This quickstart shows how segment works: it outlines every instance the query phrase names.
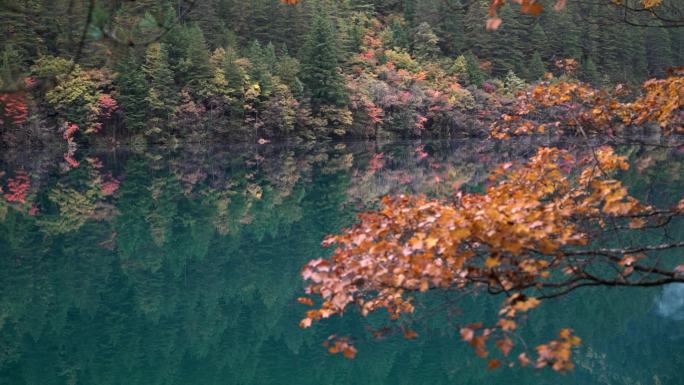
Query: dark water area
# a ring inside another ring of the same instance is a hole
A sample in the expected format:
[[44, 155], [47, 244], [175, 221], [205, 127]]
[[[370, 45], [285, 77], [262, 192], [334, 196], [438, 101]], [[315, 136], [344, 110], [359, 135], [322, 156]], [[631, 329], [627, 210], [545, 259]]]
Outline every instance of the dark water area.
[[[566, 374], [517, 367], [491, 370], [459, 338], [456, 330], [436, 317], [418, 329], [419, 338], [410, 342], [398, 336], [379, 341], [361, 339], [354, 361], [327, 354], [320, 342], [339, 330], [362, 336], [370, 321], [353, 312], [303, 331], [297, 326], [306, 309], [295, 300], [304, 292], [299, 272], [308, 259], [328, 255], [320, 244], [325, 235], [352, 224], [358, 211], [374, 206], [382, 195], [406, 192], [445, 196], [458, 189], [482, 191], [490, 167], [501, 162], [521, 160], [534, 154], [537, 144], [530, 140], [491, 142], [473, 140], [454, 142], [364, 142], [296, 145], [190, 146], [180, 149], [158, 147], [77, 151], [78, 166], [66, 163], [60, 151], [6, 152], [0, 157], [0, 181], [5, 195], [0, 200], [0, 385], [89, 384], [238, 384], [242, 385], [425, 384], [684, 384], [684, 286], [637, 289], [596, 288], [578, 291], [535, 309], [520, 334], [531, 344], [544, 342], [564, 327], [572, 327], [584, 341], [576, 354], [576, 369]], [[671, 205], [684, 194], [684, 154], [674, 148], [625, 146], [616, 149], [629, 157], [634, 167], [620, 175], [632, 194], [658, 206]], [[467, 302], [469, 313], [484, 316], [495, 311], [502, 298], [477, 297]], [[583, 147], [571, 141], [559, 145], [576, 152]]]

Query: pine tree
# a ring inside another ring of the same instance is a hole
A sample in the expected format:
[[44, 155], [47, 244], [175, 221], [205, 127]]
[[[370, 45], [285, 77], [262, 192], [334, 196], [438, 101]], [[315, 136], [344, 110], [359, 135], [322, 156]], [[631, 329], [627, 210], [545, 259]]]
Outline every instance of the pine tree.
[[494, 40], [492, 45], [493, 49], [486, 58], [493, 61], [492, 74], [498, 76], [504, 76], [510, 71], [521, 73], [524, 72], [524, 68], [523, 51], [521, 35], [523, 28], [520, 21], [521, 16], [518, 12], [514, 12], [508, 4], [500, 9], [500, 16], [504, 20], [501, 26], [495, 31], [490, 31]]
[[518, 91], [523, 90], [526, 86], [524, 80], [519, 77], [512, 71], [509, 71], [504, 79], [504, 84], [506, 91], [510, 94], [514, 94]]
[[444, 15], [441, 21], [436, 27], [436, 32], [440, 40], [440, 45], [445, 54], [451, 56], [462, 52], [465, 46], [464, 35], [464, 17], [465, 13], [459, 8], [455, 11], [447, 6], [447, 2], [441, 2], [437, 5], [440, 11], [440, 15]]
[[229, 89], [238, 93], [243, 94], [248, 84], [249, 76], [245, 68], [247, 66], [240, 63], [245, 61], [239, 58], [238, 54], [232, 48], [228, 48], [225, 53], [225, 57], [223, 61], [224, 66], [223, 71], [227, 80]]
[[658, 77], [664, 76], [668, 67], [672, 66], [672, 47], [669, 33], [663, 28], [648, 28], [645, 34], [646, 50], [647, 55], [649, 76]]
[[549, 47], [552, 57], [548, 58], [552, 60], [566, 58], [572, 58], [579, 59], [582, 55], [582, 48], [580, 42], [581, 33], [580, 26], [586, 23], [579, 23], [574, 19], [578, 12], [578, 8], [576, 2], [568, 2], [565, 9], [560, 12], [546, 12], [545, 15], [543, 29], [548, 39]]
[[466, 69], [468, 77], [469, 83], [477, 86], [481, 86], [485, 80], [485, 76], [480, 68], [478, 59], [472, 52], [468, 52], [465, 56], [466, 60]]
[[467, 66], [468, 66], [466, 57], [463, 55], [459, 55], [454, 61], [452, 65], [449, 69], [449, 73], [451, 74], [455, 74], [461, 76], [466, 75], [467, 77]]
[[395, 47], [402, 48], [408, 50], [410, 45], [410, 36], [407, 26], [399, 20], [395, 19], [390, 23], [389, 27], [392, 34], [392, 42], [393, 48]]
[[263, 50], [263, 58], [269, 72], [272, 73], [275, 71], [276, 63], [277, 65], [278, 59], [276, 53], [275, 45], [270, 41]]
[[196, 24], [183, 30], [183, 44], [185, 48], [183, 55], [183, 59], [179, 62], [179, 70], [181, 78], [181, 82], [196, 87], [200, 87], [203, 83], [211, 78], [210, 55], [202, 30]]
[[339, 72], [337, 58], [336, 44], [332, 28], [328, 20], [319, 15], [314, 20], [302, 51], [302, 80], [311, 99], [312, 106], [316, 109], [323, 105], [331, 105], [342, 106], [347, 102], [347, 93], [344, 87], [344, 80]]
[[141, 132], [146, 126], [145, 118], [148, 110], [146, 98], [148, 93], [148, 86], [145, 77], [133, 52], [131, 52], [126, 57], [120, 60], [116, 68], [116, 75], [114, 84], [118, 92], [116, 99], [119, 103], [124, 113], [124, 123], [127, 129], [136, 132]]
[[415, 0], [403, 0], [403, 15], [408, 25], [409, 29], [415, 28], [417, 22], [416, 21]]
[[684, 67], [684, 28], [671, 28], [667, 30], [670, 34], [670, 35], [672, 57], [672, 65], [675, 67]]
[[149, 87], [147, 95], [145, 99], [148, 107], [148, 117], [152, 125], [159, 129], [170, 118], [174, 111], [177, 103], [177, 93], [175, 87], [172, 70], [169, 67], [166, 50], [164, 45], [160, 43], [153, 43], [148, 46], [142, 70], [146, 78]]
[[529, 63], [526, 74], [528, 80], [532, 81], [541, 79], [544, 75], [546, 71], [546, 68], [543, 62], [541, 55], [538, 51], [535, 51], [532, 56]]
[[465, 47], [471, 52], [481, 58], [490, 58], [491, 54], [494, 49], [493, 44], [493, 34], [485, 30], [485, 25], [483, 21], [487, 16], [488, 0], [476, 0], [469, 3], [464, 19], [464, 33]]
[[227, 29], [224, 20], [219, 17], [219, 4], [218, 0], [205, 0], [197, 2], [190, 16], [192, 20], [197, 22], [198, 25], [201, 29], [206, 39], [209, 49], [213, 50], [213, 49], [227, 45]]
[[300, 97], [303, 91], [303, 85], [299, 77], [299, 73], [300, 65], [299, 61], [289, 55], [285, 48], [280, 55], [276, 65], [274, 74], [280, 78], [281, 82], [285, 84], [296, 97]]
[[433, 31], [429, 24], [423, 22], [416, 27], [413, 35], [412, 50], [416, 58], [423, 60], [436, 57], [440, 52], [438, 45], [439, 40], [437, 36]]
[[600, 75], [598, 71], [594, 62], [590, 56], [582, 65], [581, 70], [581, 79], [592, 84], [597, 85], [600, 83], [601, 79]]
[[254, 40], [247, 51], [247, 58], [250, 60], [249, 75], [252, 81], [258, 83], [262, 93], [267, 96], [270, 92], [272, 84], [271, 73], [269, 66], [269, 60], [275, 60], [275, 54], [274, 49], [272, 52], [273, 58], [269, 59], [268, 49], [262, 48], [258, 40]]
[[539, 54], [543, 62], [547, 62], [552, 59], [553, 54], [550, 50], [549, 45], [549, 40], [547, 35], [542, 27], [540, 23], [536, 23], [532, 29], [527, 43], [527, 47], [526, 54], [532, 56], [535, 52]]

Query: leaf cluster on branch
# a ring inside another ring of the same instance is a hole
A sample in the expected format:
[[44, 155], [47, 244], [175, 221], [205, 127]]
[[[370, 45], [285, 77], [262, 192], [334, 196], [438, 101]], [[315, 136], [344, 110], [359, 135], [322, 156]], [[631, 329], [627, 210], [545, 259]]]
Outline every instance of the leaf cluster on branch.
[[[629, 168], [626, 158], [616, 154], [611, 147], [605, 146], [583, 155], [576, 156], [567, 151], [554, 148], [540, 148], [534, 156], [522, 164], [504, 163], [490, 174], [490, 184], [483, 193], [458, 192], [448, 200], [402, 195], [383, 198], [380, 209], [359, 214], [359, 223], [323, 240], [323, 246], [334, 248], [331, 258], [311, 260], [303, 269], [301, 277], [308, 282], [302, 303], [314, 306], [299, 325], [305, 329], [316, 321], [345, 313], [354, 307], [364, 316], [382, 310], [388, 311], [390, 320], [398, 321], [416, 311], [416, 293], [438, 290], [473, 296], [480, 292], [505, 295], [496, 323], [486, 326], [482, 323], [460, 325], [461, 337], [472, 346], [480, 357], [490, 357], [491, 341], [503, 357], [490, 360], [489, 367], [499, 367], [501, 359], [508, 360], [520, 319], [545, 300], [564, 295], [582, 286], [651, 286], [683, 281], [682, 267], [662, 266], [657, 251], [684, 247], [683, 241], [626, 248], [606, 249], [599, 246], [601, 234], [611, 230], [634, 232], [666, 226], [675, 217], [684, 215], [684, 199], [675, 207], [664, 209], [644, 204], [631, 195], [615, 175]], [[537, 369], [549, 365], [555, 370], [562, 371], [572, 368], [571, 351], [581, 341], [565, 328], [556, 340], [537, 346], [535, 354], [523, 350], [517, 357], [521, 365], [533, 363]], [[417, 336], [402, 326], [405, 336]], [[317, 305], [311, 298], [321, 298]]]

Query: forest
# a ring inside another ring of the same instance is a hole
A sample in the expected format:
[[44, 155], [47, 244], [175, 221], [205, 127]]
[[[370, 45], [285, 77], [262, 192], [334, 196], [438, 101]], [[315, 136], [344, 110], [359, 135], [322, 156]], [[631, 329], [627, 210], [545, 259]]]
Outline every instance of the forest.
[[517, 96], [534, 85], [567, 80], [610, 90], [618, 85], [638, 95], [645, 79], [667, 77], [668, 69], [684, 65], [684, 32], [681, 6], [674, 0], [645, 5], [631, 0], [621, 6], [610, 1], [568, 1], [560, 11], [552, 10], [553, 2], [503, 4], [493, 20], [489, 0], [308, 0], [299, 2], [272, 0], [192, 0], [92, 1], [88, 0], [24, 1], [1, 0], [0, 133], [5, 144], [67, 141], [78, 143], [156, 143], [290, 139], [409, 138], [486, 136], [502, 115], [512, 113]]
[[0, 0], [0, 384], [283, 384], [300, 377], [302, 384], [424, 384], [679, 384], [684, 363], [684, 260], [684, 2], [675, 0]]

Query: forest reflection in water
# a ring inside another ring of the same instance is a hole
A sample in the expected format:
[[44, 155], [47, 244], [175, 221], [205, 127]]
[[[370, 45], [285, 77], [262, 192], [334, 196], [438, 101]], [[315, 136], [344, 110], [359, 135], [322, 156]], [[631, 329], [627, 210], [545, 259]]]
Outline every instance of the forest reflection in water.
[[[498, 163], [523, 159], [533, 154], [538, 144], [530, 140], [494, 142], [472, 140], [456, 142], [367, 142], [297, 145], [293, 144], [101, 150], [80, 151], [77, 168], [62, 161], [60, 151], [2, 153], [0, 173], [5, 198], [0, 203], [0, 384], [376, 384], [684, 384], [683, 286], [648, 289], [587, 289], [538, 308], [523, 330], [524, 338], [537, 342], [565, 327], [572, 327], [585, 340], [579, 351], [576, 370], [566, 375], [520, 368], [489, 371], [449, 326], [436, 320], [419, 329], [420, 338], [411, 342], [398, 338], [360, 342], [358, 357], [352, 361], [328, 355], [319, 343], [332, 332], [342, 330], [363, 336], [368, 321], [353, 313], [306, 331], [297, 327], [305, 309], [294, 300], [303, 292], [299, 272], [306, 260], [326, 254], [319, 244], [323, 237], [353, 223], [356, 211], [373, 206], [385, 193], [420, 192], [443, 197], [458, 189], [482, 191], [489, 168]], [[668, 206], [684, 192], [684, 154], [676, 149], [661, 147], [619, 146], [617, 151], [630, 157], [633, 167], [621, 176], [634, 195], [656, 205]], [[501, 299], [473, 298], [470, 312], [490, 313]], [[12, 194], [7, 187], [10, 179], [27, 188]], [[582, 145], [568, 141], [557, 145], [582, 152]]]

